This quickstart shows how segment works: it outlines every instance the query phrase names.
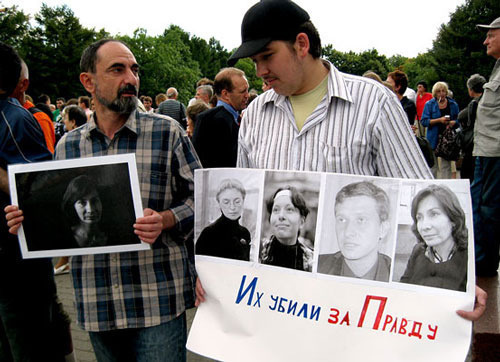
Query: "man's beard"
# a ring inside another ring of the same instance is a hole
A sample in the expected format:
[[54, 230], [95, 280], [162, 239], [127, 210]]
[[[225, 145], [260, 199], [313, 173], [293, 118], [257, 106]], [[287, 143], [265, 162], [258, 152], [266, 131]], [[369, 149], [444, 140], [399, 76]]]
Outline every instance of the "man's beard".
[[[101, 96], [100, 95], [97, 83], [96, 85], [96, 97], [99, 102], [110, 110], [114, 112], [118, 113], [122, 115], [131, 115], [132, 111], [136, 109], [137, 103], [137, 96], [138, 92], [136, 87], [134, 85], [128, 84], [122, 88], [119, 89], [117, 96], [113, 101], [109, 101]], [[122, 97], [122, 94], [126, 92], [129, 93], [134, 93], [134, 97]]]

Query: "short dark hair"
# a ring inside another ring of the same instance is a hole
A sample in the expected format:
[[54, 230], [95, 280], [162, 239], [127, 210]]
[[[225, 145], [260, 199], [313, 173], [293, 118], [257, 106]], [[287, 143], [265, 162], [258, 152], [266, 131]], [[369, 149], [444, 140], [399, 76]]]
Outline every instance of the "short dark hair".
[[428, 87], [427, 82], [423, 80], [420, 81], [417, 84], [417, 86], [420, 85], [422, 85], [427, 92]]
[[37, 103], [48, 103], [46, 102], [50, 100], [50, 97], [46, 94], [42, 94], [37, 97]]
[[68, 120], [74, 120], [77, 127], [81, 126], [87, 122], [87, 117], [84, 110], [80, 107], [75, 105], [71, 105], [66, 107], [65, 111], [68, 117]]
[[403, 95], [405, 92], [407, 88], [408, 84], [408, 79], [405, 73], [398, 69], [388, 74], [388, 77], [390, 77], [394, 80], [395, 84], [395, 88], [400, 87], [397, 91], [398, 94]]
[[292, 44], [295, 44], [296, 36], [300, 33], [304, 33], [308, 36], [310, 47], [309, 52], [314, 59], [319, 58], [322, 52], [320, 35], [318, 31], [312, 22], [309, 20], [299, 26], [296, 33], [293, 38], [287, 39], [283, 39]]
[[306, 204], [305, 200], [301, 193], [293, 186], [286, 186], [277, 189], [275, 193], [267, 200], [266, 204], [266, 208], [270, 216], [272, 213], [273, 206], [274, 204], [274, 200], [276, 196], [280, 191], [285, 190], [289, 190], [291, 194], [291, 199], [292, 203], [299, 211], [300, 215], [306, 218], [309, 213], [309, 209]]
[[7, 97], [12, 93], [18, 84], [21, 72], [21, 59], [13, 47], [4, 43], [0, 42], [0, 90], [4, 91]]
[[117, 42], [122, 44], [130, 49], [128, 45], [121, 40], [109, 38], [105, 38], [95, 42], [88, 46], [83, 52], [80, 61], [80, 66], [81, 72], [87, 72], [94, 73], [96, 72], [97, 54], [98, 51], [101, 46], [109, 42]]
[[413, 222], [411, 229], [419, 242], [426, 245], [417, 228], [418, 224], [417, 217], [418, 208], [422, 200], [430, 196], [434, 197], [441, 206], [443, 211], [449, 219], [452, 224], [452, 236], [458, 249], [463, 250], [467, 250], [468, 236], [468, 232], [465, 221], [465, 214], [456, 195], [446, 186], [442, 185], [431, 184], [427, 187], [419, 191], [412, 201], [411, 210], [411, 215]]
[[377, 209], [378, 214], [381, 221], [385, 221], [389, 219], [390, 209], [390, 203], [387, 194], [383, 189], [376, 185], [368, 181], [362, 181], [349, 184], [343, 187], [337, 194], [335, 200], [335, 211], [338, 204], [340, 204], [349, 198], [360, 196], [365, 196], [370, 197], [376, 201]]
[[59, 97], [55, 100], [58, 101], [63, 101], [61, 102], [66, 103], [66, 101], [64, 97]]
[[80, 104], [81, 103], [84, 103], [86, 107], [86, 108], [90, 108], [90, 98], [87, 96], [80, 96], [78, 100]]

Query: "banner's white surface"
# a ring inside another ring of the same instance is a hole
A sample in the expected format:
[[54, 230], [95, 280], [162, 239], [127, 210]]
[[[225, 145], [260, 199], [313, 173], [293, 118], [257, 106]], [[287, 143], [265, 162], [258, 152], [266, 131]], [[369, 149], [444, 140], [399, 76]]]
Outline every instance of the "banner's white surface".
[[[207, 301], [199, 307], [190, 332], [187, 347], [193, 352], [219, 360], [230, 361], [360, 361], [364, 359], [374, 361], [464, 361], [470, 344], [472, 324], [455, 314], [458, 309], [472, 310], [474, 298], [473, 250], [470, 199], [467, 195], [468, 185], [461, 181], [385, 180], [398, 182], [397, 191], [391, 197], [395, 197], [397, 208], [393, 222], [393, 239], [398, 239], [397, 228], [409, 223], [408, 215], [403, 215], [415, 190], [406, 195], [410, 184], [418, 190], [430, 184], [445, 184], [456, 193], [465, 212], [469, 236], [466, 292], [400, 283], [396, 271], [396, 246], [385, 248], [392, 251], [391, 281], [385, 282], [370, 281], [317, 273], [317, 262], [320, 252], [328, 249], [325, 244], [332, 238], [328, 219], [333, 218], [330, 204], [336, 193], [329, 187], [343, 177], [355, 182], [368, 178], [359, 176], [331, 175], [319, 174], [321, 178], [314, 249], [314, 265], [311, 272], [288, 269], [259, 263], [259, 245], [263, 230], [262, 224], [266, 218], [262, 205], [268, 178], [264, 173], [280, 173], [275, 171], [223, 170], [205, 170], [196, 173], [196, 211], [206, 206], [211, 196], [200, 196], [200, 189], [207, 190], [206, 183], [226, 177], [238, 177], [243, 180], [252, 179], [258, 190], [255, 230], [250, 230], [253, 236], [250, 261], [241, 261], [200, 255], [196, 256], [197, 270], [207, 294]], [[197, 219], [196, 237], [208, 222]], [[256, 205], [244, 205], [250, 209]]]

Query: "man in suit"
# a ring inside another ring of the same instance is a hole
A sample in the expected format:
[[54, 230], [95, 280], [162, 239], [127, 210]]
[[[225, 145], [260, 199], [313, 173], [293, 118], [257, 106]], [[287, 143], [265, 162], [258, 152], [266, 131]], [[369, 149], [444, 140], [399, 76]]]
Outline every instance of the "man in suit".
[[224, 68], [216, 75], [214, 83], [214, 91], [218, 99], [217, 107], [208, 110], [198, 115], [192, 140], [204, 168], [227, 167], [236, 167], [240, 111], [246, 108], [249, 96], [248, 90], [249, 86], [244, 72], [235, 68]]

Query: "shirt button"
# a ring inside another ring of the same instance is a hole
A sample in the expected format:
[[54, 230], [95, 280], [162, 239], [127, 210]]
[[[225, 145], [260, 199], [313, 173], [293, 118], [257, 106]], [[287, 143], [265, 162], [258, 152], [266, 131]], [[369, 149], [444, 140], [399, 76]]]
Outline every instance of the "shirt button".
[[117, 289], [119, 288], [119, 285], [118, 284], [114, 284], [114, 288]]
[[431, 271], [430, 275], [434, 277], [435, 275], [436, 277], [436, 271]]

